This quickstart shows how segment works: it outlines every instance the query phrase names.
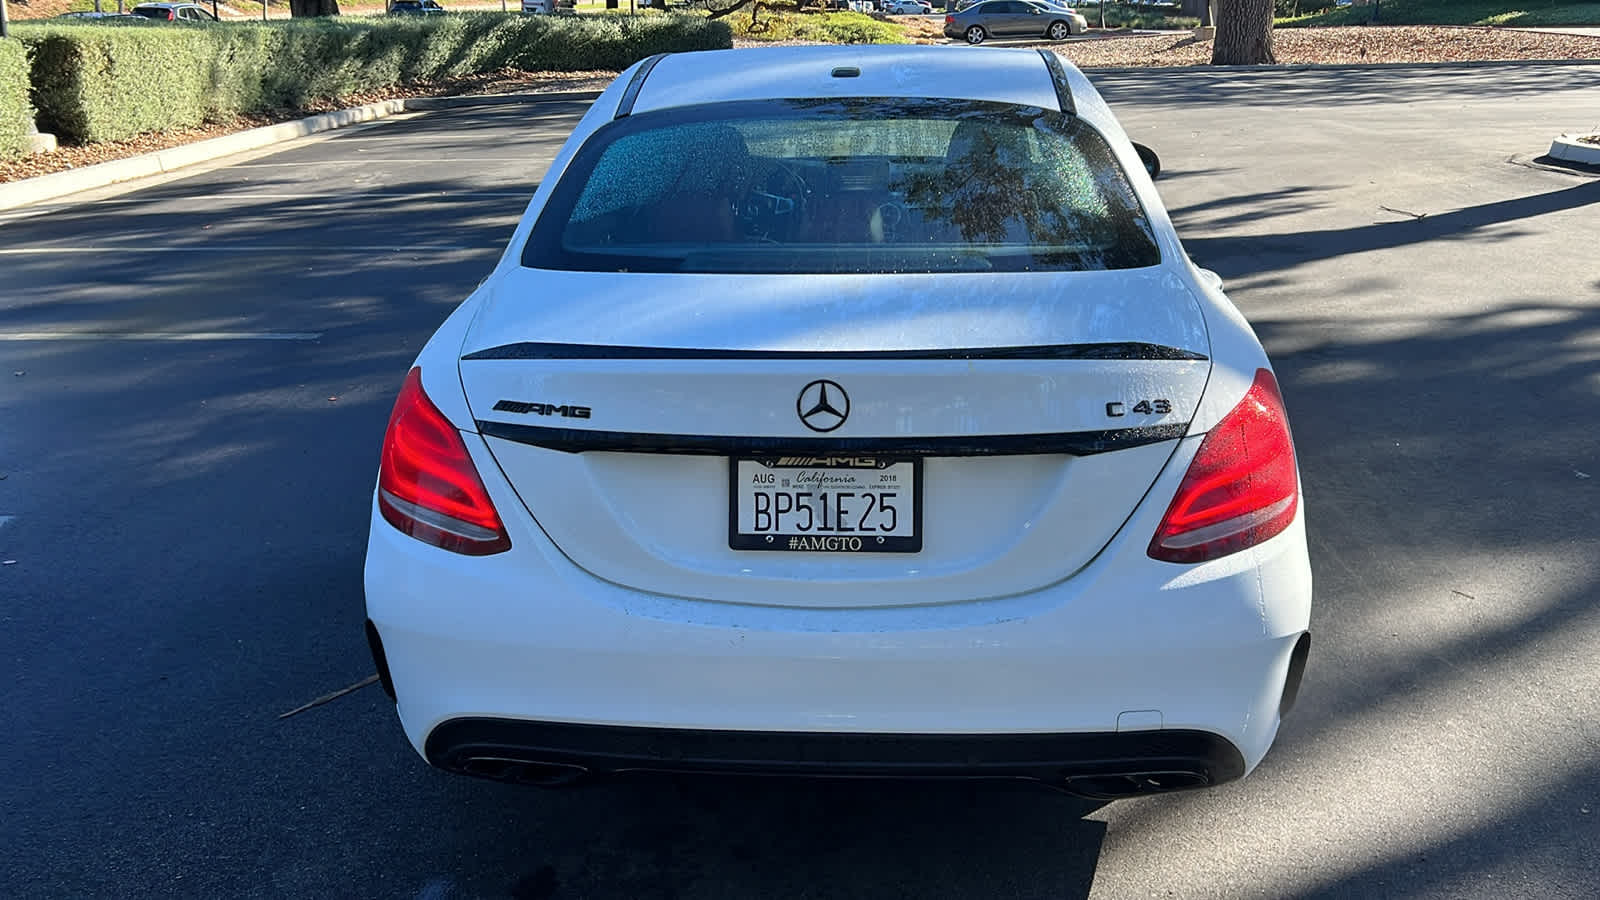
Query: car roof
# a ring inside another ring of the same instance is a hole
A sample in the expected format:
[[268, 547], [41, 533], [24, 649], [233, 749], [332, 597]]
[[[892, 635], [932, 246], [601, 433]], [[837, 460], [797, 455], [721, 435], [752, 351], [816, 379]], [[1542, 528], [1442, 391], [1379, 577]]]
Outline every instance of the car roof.
[[[1052, 109], [1060, 109], [1054, 82], [1041, 54], [1034, 49], [974, 48], [930, 45], [838, 45], [769, 47], [670, 54], [661, 58], [650, 70], [634, 101], [633, 112], [727, 101], [786, 98], [855, 97], [928, 97], [1001, 102]], [[860, 70], [856, 77], [837, 77], [832, 73], [841, 66]]]

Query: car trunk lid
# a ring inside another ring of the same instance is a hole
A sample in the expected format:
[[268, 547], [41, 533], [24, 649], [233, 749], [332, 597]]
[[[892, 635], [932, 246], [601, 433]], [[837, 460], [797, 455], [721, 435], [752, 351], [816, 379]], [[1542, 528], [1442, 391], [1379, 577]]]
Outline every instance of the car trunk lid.
[[[874, 606], [956, 602], [1022, 592], [1069, 578], [1113, 537], [1165, 464], [1199, 402], [1209, 371], [1201, 314], [1183, 282], [1162, 269], [1131, 272], [928, 276], [805, 276], [641, 275], [515, 271], [499, 280], [463, 345], [461, 376], [474, 419], [503, 471], [544, 531], [573, 562], [602, 579], [652, 593], [728, 602], [796, 606]], [[847, 464], [845, 457], [918, 480], [896, 504], [919, 515], [917, 552], [879, 552], [875, 539], [850, 552], [738, 549], [740, 478]]]

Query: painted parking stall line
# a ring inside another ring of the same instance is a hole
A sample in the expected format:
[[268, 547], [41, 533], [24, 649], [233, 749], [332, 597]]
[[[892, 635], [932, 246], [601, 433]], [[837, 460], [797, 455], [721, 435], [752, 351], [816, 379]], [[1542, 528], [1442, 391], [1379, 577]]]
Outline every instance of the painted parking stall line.
[[[266, 245], [205, 243], [186, 245], [173, 245], [187, 249], [199, 247], [210, 253], [334, 254], [350, 252], [373, 253], [387, 253], [454, 252], [492, 249], [481, 246], [457, 245], [337, 245], [333, 246], [291, 245]], [[102, 244], [94, 246], [58, 247], [22, 247], [0, 248], [0, 256], [95, 254], [132, 253], [149, 254], [150, 248], [133, 245]]]
[[41, 331], [0, 333], [0, 341], [13, 342], [76, 341], [315, 341], [323, 337], [321, 332], [235, 332], [229, 331], [197, 332]]

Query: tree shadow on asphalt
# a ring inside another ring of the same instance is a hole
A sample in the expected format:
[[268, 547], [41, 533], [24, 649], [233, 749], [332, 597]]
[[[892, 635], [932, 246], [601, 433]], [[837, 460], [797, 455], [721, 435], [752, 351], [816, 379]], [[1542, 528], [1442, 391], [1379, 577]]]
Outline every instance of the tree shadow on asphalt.
[[[1330, 203], [1314, 200], [1313, 195], [1331, 190], [1325, 187], [1295, 186], [1241, 195], [1233, 195], [1193, 204], [1168, 212], [1180, 233], [1193, 231], [1192, 221], [1202, 217], [1205, 229], [1221, 228], [1319, 210], [1328, 207]], [[1186, 247], [1197, 242], [1192, 238], [1184, 241]], [[1223, 215], [1223, 210], [1237, 210]]]
[[1583, 78], [1593, 82], [1599, 65], [1554, 65], [1524, 64], [1490, 69], [1400, 67], [1327, 70], [1285, 68], [1281, 71], [1200, 71], [1164, 72], [1158, 68], [1129, 72], [1089, 72], [1092, 81], [1114, 107], [1121, 103], [1136, 103], [1141, 109], [1156, 110], [1175, 107], [1287, 106], [1320, 108], [1395, 104], [1395, 96], [1405, 96], [1406, 102], [1503, 100], [1510, 102], [1523, 95], [1548, 91], [1552, 83], [1582, 83]]
[[[1188, 237], [1183, 242], [1193, 258], [1227, 277], [1255, 274], [1263, 270], [1279, 270], [1314, 261], [1434, 241], [1487, 239], [1487, 231], [1521, 220], [1600, 203], [1600, 179], [1545, 193], [1482, 204], [1446, 212], [1346, 228], [1244, 237]], [[1504, 239], [1517, 233], [1494, 230], [1493, 239]], [[1185, 216], [1210, 204], [1181, 209], [1180, 214]], [[1279, 215], [1295, 210], [1269, 210], [1266, 215]], [[1239, 215], [1240, 220], [1252, 218], [1247, 210]], [[1253, 201], [1240, 201], [1247, 207]]]

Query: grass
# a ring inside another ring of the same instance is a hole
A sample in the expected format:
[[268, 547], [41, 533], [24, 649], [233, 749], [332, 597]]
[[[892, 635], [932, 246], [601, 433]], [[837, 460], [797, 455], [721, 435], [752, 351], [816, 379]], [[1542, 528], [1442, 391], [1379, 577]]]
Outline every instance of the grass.
[[860, 13], [844, 11], [832, 12], [794, 12], [770, 10], [762, 8], [753, 27], [748, 15], [734, 14], [726, 19], [733, 27], [735, 38], [757, 41], [801, 40], [840, 44], [899, 44], [910, 43], [902, 26]]
[[[747, 6], [722, 19], [732, 27], [735, 38], [754, 41], [780, 41], [793, 40], [840, 44], [902, 44], [910, 42], [903, 25], [860, 13], [845, 11], [825, 11], [814, 5], [802, 11], [793, 0], [762, 1], [752, 26], [751, 8]], [[621, 0], [619, 10], [606, 10], [603, 0], [579, 0], [575, 7], [580, 14], [628, 14], [627, 0]], [[693, 13], [701, 10], [674, 0], [673, 9]], [[648, 15], [659, 14], [657, 9], [639, 8], [639, 12]], [[717, 6], [727, 5], [732, 0], [718, 0]]]
[[[1522, 0], [1518, 2], [1490, 2], [1486, 0], [1382, 0], [1379, 23], [1389, 25], [1462, 25], [1543, 27], [1572, 26], [1600, 27], [1600, 2], [1561, 2], [1557, 0]], [[1360, 25], [1371, 21], [1374, 6], [1352, 6], [1275, 20], [1279, 27]]]

